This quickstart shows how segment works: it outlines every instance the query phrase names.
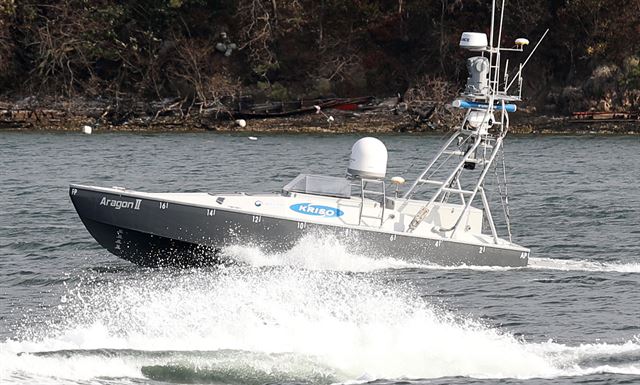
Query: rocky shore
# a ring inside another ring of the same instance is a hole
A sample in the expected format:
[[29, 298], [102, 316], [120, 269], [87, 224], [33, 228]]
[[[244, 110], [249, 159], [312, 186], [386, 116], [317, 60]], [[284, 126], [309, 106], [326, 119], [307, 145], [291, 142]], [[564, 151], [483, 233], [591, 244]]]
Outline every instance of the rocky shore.
[[[125, 103], [73, 101], [43, 103], [28, 99], [17, 102], [0, 101], [0, 130], [35, 131], [79, 131], [86, 126], [91, 127], [93, 132], [126, 131], [200, 131], [298, 133], [357, 133], [445, 132], [456, 126], [462, 118], [461, 112], [446, 105], [400, 106], [383, 102], [374, 108], [370, 107], [355, 111], [343, 111], [334, 109], [313, 113], [256, 119], [246, 119], [241, 123], [227, 109], [205, 109], [194, 106], [186, 107], [169, 102], [148, 103], [138, 102]], [[547, 116], [525, 111], [511, 114], [511, 133], [523, 134], [640, 134], [640, 119], [589, 119], [561, 116]]]

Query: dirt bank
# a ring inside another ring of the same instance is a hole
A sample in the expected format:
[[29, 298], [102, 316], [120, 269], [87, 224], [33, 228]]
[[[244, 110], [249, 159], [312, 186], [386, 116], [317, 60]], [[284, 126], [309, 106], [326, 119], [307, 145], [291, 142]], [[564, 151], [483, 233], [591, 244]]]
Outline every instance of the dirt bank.
[[[214, 110], [201, 110], [197, 108], [172, 108], [170, 103], [122, 103], [116, 104], [108, 102], [54, 102], [44, 103], [31, 100], [16, 102], [0, 102], [0, 130], [45, 131], [80, 131], [83, 126], [91, 126], [94, 131], [197, 131], [307, 133], [355, 133], [445, 132], [456, 126], [462, 118], [461, 112], [442, 106], [435, 108], [437, 113], [424, 114], [414, 110], [400, 110], [394, 106], [384, 106], [356, 111], [327, 110], [316, 113], [257, 119], [245, 119], [246, 125], [240, 124], [228, 111]], [[557, 117], [518, 112], [511, 115], [511, 132], [521, 134], [640, 134], [640, 120], [580, 120], [569, 117]]]

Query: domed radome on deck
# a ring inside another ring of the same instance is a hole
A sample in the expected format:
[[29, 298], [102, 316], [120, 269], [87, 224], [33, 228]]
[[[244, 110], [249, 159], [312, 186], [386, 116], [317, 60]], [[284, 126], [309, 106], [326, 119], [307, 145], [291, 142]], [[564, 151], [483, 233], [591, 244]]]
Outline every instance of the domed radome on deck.
[[387, 158], [388, 158], [386, 146], [378, 139], [371, 137], [366, 137], [358, 140], [352, 147], [349, 164], [347, 171], [348, 176], [355, 178], [367, 178], [382, 179], [386, 176]]

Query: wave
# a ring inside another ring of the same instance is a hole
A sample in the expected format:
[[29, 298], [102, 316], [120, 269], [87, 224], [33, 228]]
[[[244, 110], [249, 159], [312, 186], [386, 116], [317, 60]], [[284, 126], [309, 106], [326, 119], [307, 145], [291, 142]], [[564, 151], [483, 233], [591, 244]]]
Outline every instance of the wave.
[[0, 343], [0, 377], [11, 383], [56, 382], [84, 382], [104, 378], [135, 378], [172, 382], [176, 381], [243, 383], [255, 378], [267, 383], [298, 382], [328, 383], [381, 378], [432, 378], [462, 376], [481, 378], [523, 378], [570, 376], [598, 372], [640, 374], [640, 341], [636, 338], [623, 344], [600, 344], [569, 346], [552, 342], [532, 343], [433, 305], [423, 299], [411, 285], [360, 273], [304, 270], [286, 266], [267, 267], [231, 266], [213, 270], [155, 271], [106, 278], [101, 274], [70, 289], [47, 324], [40, 329], [29, 328], [18, 338]]
[[428, 262], [418, 263], [390, 257], [366, 254], [353, 253], [334, 236], [329, 234], [309, 234], [301, 239], [293, 248], [287, 251], [278, 253], [268, 253], [255, 246], [231, 246], [223, 249], [223, 255], [232, 261], [257, 267], [272, 266], [292, 266], [312, 270], [346, 271], [355, 272], [368, 272], [380, 270], [411, 269], [436, 270], [506, 271], [510, 270], [533, 269], [572, 271], [640, 273], [640, 263], [615, 263], [597, 262], [585, 260], [569, 260], [531, 257], [527, 267], [510, 267], [488, 266], [460, 265], [455, 266], [434, 264]]
[[[208, 383], [261, 385], [267, 383], [297, 383], [330, 384], [339, 381], [334, 370], [320, 363], [316, 359], [299, 354], [285, 353], [268, 353], [231, 350], [207, 351], [152, 351], [128, 349], [70, 349], [66, 350], [20, 353], [18, 357], [33, 362], [38, 361], [39, 366], [46, 367], [50, 370], [61, 362], [74, 362], [73, 366], [85, 365], [90, 368], [115, 366], [115, 370], [103, 373], [101, 378], [111, 378], [125, 376], [132, 378], [142, 378], [171, 383]], [[136, 374], [118, 367], [118, 362], [126, 361], [132, 367], [137, 369]], [[88, 380], [95, 377], [93, 372], [87, 376], [74, 376], [73, 380]]]
[[530, 258], [528, 268], [550, 270], [573, 271], [602, 272], [635, 273], [640, 273], [640, 263], [621, 263], [599, 262], [584, 260], [570, 260], [547, 258]]
[[268, 253], [255, 246], [229, 246], [223, 250], [223, 255], [236, 262], [243, 263], [253, 266], [292, 266], [312, 270], [349, 271], [354, 272], [366, 272], [389, 269], [424, 268], [430, 266], [425, 264], [417, 264], [390, 257], [359, 254], [352, 252], [333, 235], [329, 234], [308, 234], [300, 239], [290, 250], [278, 253]]
[[463, 270], [502, 271], [522, 268], [491, 266], [457, 265], [442, 265], [431, 263], [427, 261], [422, 262], [410, 261], [383, 255], [377, 255], [369, 253], [363, 254], [351, 251], [349, 247], [340, 242], [333, 234], [317, 232], [303, 236], [290, 250], [282, 252], [267, 252], [256, 246], [248, 245], [237, 245], [226, 247], [223, 251], [222, 255], [231, 261], [257, 267], [274, 266], [291, 266], [316, 271], [368, 272], [383, 270], [415, 269], [430, 270]]
[[222, 351], [207, 355], [206, 359], [199, 357], [195, 360], [172, 361], [168, 364], [145, 365], [141, 367], [141, 371], [144, 376], [153, 380], [174, 383], [208, 383], [260, 385], [270, 383], [306, 383], [324, 385], [335, 383], [339, 381], [334, 370], [319, 363], [317, 359], [298, 354], [273, 354], [237, 351]]

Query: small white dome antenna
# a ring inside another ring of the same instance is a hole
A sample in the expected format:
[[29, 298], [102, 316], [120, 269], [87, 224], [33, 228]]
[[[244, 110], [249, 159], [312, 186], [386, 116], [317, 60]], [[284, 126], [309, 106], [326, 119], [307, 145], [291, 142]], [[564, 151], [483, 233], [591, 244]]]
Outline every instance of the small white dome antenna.
[[361, 178], [382, 179], [386, 176], [387, 160], [388, 156], [386, 146], [379, 139], [371, 137], [366, 137], [358, 140], [352, 147], [347, 174], [352, 178]]
[[[546, 29], [545, 31], [525, 60], [519, 67], [519, 69], [515, 77], [511, 81], [504, 89], [504, 92], [507, 93], [512, 85], [513, 85], [515, 81], [519, 79], [520, 85], [522, 81], [522, 71], [528, 63], [530, 59], [536, 51], [539, 46], [546, 36], [550, 29]], [[518, 38], [515, 42], [517, 47], [516, 50], [522, 51], [524, 47], [529, 44], [529, 40], [525, 38]]]

